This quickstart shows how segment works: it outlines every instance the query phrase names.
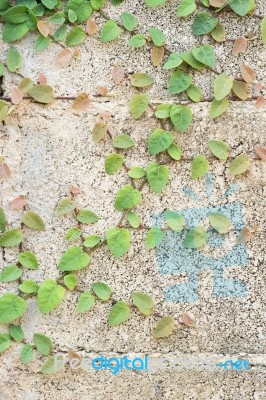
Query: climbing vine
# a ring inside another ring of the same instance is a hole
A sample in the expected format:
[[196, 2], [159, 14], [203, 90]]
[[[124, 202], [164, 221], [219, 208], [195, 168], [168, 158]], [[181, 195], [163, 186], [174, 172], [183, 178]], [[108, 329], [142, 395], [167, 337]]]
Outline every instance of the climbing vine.
[[[209, 117], [216, 119], [228, 109], [230, 100], [254, 100], [257, 108], [264, 104], [264, 97], [253, 93], [262, 91], [263, 86], [255, 83], [256, 75], [252, 68], [244, 64], [240, 67], [239, 76], [231, 76], [215, 69], [216, 57], [212, 42], [222, 43], [227, 40], [233, 42], [232, 51], [236, 55], [247, 50], [249, 42], [258, 38], [248, 33], [246, 37], [227, 39], [225, 30], [218, 17], [221, 13], [232, 12], [239, 16], [252, 15], [261, 21], [261, 40], [266, 44], [266, 18], [254, 12], [255, 0], [181, 0], [176, 12], [176, 17], [182, 19], [197, 11], [192, 24], [192, 33], [199, 38], [199, 44], [185, 52], [173, 52], [168, 47], [164, 33], [156, 27], [148, 27], [147, 32], [142, 31], [135, 15], [123, 11], [119, 21], [110, 18], [103, 9], [106, 2], [102, 0], [70, 0], [65, 2], [58, 0], [18, 0], [14, 2], [0, 0], [0, 14], [3, 40], [11, 44], [4, 59], [0, 64], [0, 77], [4, 78], [8, 72], [21, 77], [18, 86], [14, 87], [9, 96], [2, 96], [0, 102], [0, 122], [7, 123], [9, 115], [25, 99], [48, 105], [55, 100], [71, 100], [73, 110], [79, 112], [87, 111], [91, 104], [91, 98], [108, 95], [108, 88], [99, 87], [96, 94], [81, 93], [74, 97], [55, 95], [53, 87], [47, 84], [45, 74], [39, 74], [38, 83], [20, 73], [24, 60], [13, 43], [20, 40], [30, 32], [36, 32], [34, 48], [38, 53], [54, 44], [61, 47], [56, 59], [57, 65], [62, 66], [79, 57], [80, 47], [88, 36], [96, 36], [103, 44], [121, 38], [124, 32], [129, 32], [128, 47], [150, 50], [152, 66], [161, 67], [163, 71], [173, 70], [168, 83], [168, 91], [171, 96], [178, 96], [173, 103], [152, 104], [148, 96], [142, 90], [154, 84], [154, 77], [144, 72], [137, 71], [129, 75], [124, 67], [118, 66], [113, 69], [112, 77], [116, 85], [127, 78], [136, 91], [129, 103], [129, 110], [134, 120], [140, 119], [149, 109], [160, 127], [149, 134], [147, 141], [147, 153], [155, 159], [144, 168], [137, 165], [128, 167], [125, 153], [135, 146], [133, 139], [124, 133], [113, 137], [104, 116], [93, 126], [92, 137], [96, 146], [103, 139], [112, 141], [113, 151], [104, 161], [106, 175], [111, 175], [123, 168], [128, 178], [128, 183], [119, 189], [116, 195], [114, 207], [121, 215], [116, 225], [109, 227], [104, 236], [97, 234], [86, 236], [83, 226], [96, 224], [100, 218], [92, 209], [78, 209], [77, 199], [80, 189], [76, 187], [71, 188], [69, 197], [59, 201], [54, 213], [58, 218], [71, 214], [75, 223], [66, 233], [66, 241], [72, 243], [58, 261], [58, 279], [47, 279], [40, 283], [23, 277], [24, 270], [37, 270], [39, 265], [37, 257], [31, 250], [23, 248], [24, 226], [37, 231], [45, 231], [45, 223], [39, 215], [28, 209], [25, 200], [21, 197], [14, 200], [13, 209], [24, 210], [20, 228], [9, 228], [4, 210], [0, 207], [0, 245], [4, 252], [6, 247], [19, 247], [19, 254], [15, 265], [5, 266], [0, 275], [0, 283], [18, 282], [18, 294], [7, 293], [0, 297], [0, 324], [8, 324], [8, 332], [0, 335], [0, 353], [9, 348], [13, 341], [25, 343], [20, 353], [22, 362], [27, 364], [34, 358], [36, 350], [45, 357], [53, 354], [53, 344], [48, 337], [40, 333], [34, 333], [33, 343], [26, 343], [21, 326], [13, 324], [26, 313], [28, 298], [36, 296], [39, 311], [43, 314], [51, 312], [61, 304], [67, 291], [80, 293], [76, 312], [85, 313], [93, 309], [97, 300], [111, 306], [107, 321], [110, 327], [127, 322], [134, 309], [146, 317], [153, 314], [158, 320], [153, 333], [156, 339], [167, 337], [173, 333], [177, 325], [193, 326], [195, 321], [185, 312], [178, 323], [170, 316], [164, 316], [156, 311], [152, 297], [148, 293], [136, 292], [131, 293], [131, 303], [113, 297], [112, 288], [105, 282], [94, 282], [89, 290], [80, 290], [77, 272], [89, 266], [96, 250], [105, 245], [116, 260], [129, 252], [133, 230], [143, 230], [146, 234], [146, 248], [151, 251], [162, 244], [166, 230], [186, 232], [183, 244], [188, 249], [200, 248], [208, 243], [208, 232], [202, 225], [187, 229], [184, 217], [171, 209], [164, 212], [164, 226], [145, 226], [135, 209], [143, 200], [142, 190], [145, 184], [156, 194], [161, 193], [168, 183], [170, 174], [169, 165], [182, 159], [182, 150], [175, 140], [174, 130], [184, 133], [193, 121], [192, 103], [210, 102]], [[210, 153], [208, 157], [201, 154], [195, 155], [191, 163], [191, 179], [199, 179], [207, 174], [211, 160], [217, 159], [223, 162], [230, 160], [229, 173], [231, 177], [245, 173], [250, 167], [251, 159], [244, 153], [231, 160], [229, 144], [219, 140], [209, 140], [206, 148]], [[201, 90], [193, 81], [191, 70], [215, 74], [213, 97], [205, 99]], [[208, 214], [209, 225], [217, 234], [226, 235], [232, 228], [229, 217], [221, 212], [213, 212]], [[250, 239], [251, 231], [245, 227], [238, 235], [239, 244]], [[43, 373], [54, 373], [52, 358], [48, 358], [42, 369]], [[150, 8], [163, 5], [168, 0], [145, 0], [146, 6]], [[0, 175], [5, 178], [11, 172], [3, 159], [0, 166]], [[106, 21], [100, 28], [93, 18], [94, 13], [99, 13]], [[258, 158], [265, 161], [266, 155], [265, 147], [257, 147], [256, 151]], [[207, 44], [201, 44], [204, 34], [210, 40]], [[124, 0], [111, 0], [114, 6], [121, 4]]]

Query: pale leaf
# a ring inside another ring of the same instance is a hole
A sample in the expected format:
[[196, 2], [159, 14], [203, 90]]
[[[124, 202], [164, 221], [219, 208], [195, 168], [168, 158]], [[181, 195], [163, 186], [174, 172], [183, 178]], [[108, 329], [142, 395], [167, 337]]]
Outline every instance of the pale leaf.
[[27, 200], [25, 196], [19, 195], [21, 196], [18, 196], [10, 202], [9, 206], [10, 210], [23, 210], [24, 208], [27, 204]]
[[97, 33], [98, 29], [98, 27], [94, 20], [92, 19], [88, 19], [86, 25], [86, 30], [89, 35], [93, 35], [93, 34]]
[[49, 36], [50, 32], [50, 30], [48, 22], [40, 20], [37, 23], [37, 27], [40, 33], [45, 37]]
[[61, 50], [56, 57], [56, 64], [60, 66], [64, 66], [68, 64], [70, 61], [72, 57], [72, 53], [70, 49], [68, 48]]
[[116, 82], [114, 83], [118, 84], [124, 79], [125, 73], [125, 69], [123, 68], [124, 67], [118, 66], [114, 68], [112, 72], [112, 79]]
[[16, 105], [20, 103], [23, 99], [23, 94], [17, 87], [13, 87], [11, 90], [10, 96], [11, 98], [12, 103]]
[[73, 102], [72, 107], [73, 110], [82, 112], [87, 111], [87, 110], [89, 107], [91, 102], [89, 98], [87, 93], [83, 92], [84, 93], [80, 93]]

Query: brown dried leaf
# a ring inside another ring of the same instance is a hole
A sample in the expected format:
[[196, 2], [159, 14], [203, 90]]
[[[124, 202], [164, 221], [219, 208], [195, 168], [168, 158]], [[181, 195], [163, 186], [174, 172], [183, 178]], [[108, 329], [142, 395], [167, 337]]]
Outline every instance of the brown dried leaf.
[[241, 53], [244, 53], [247, 49], [248, 45], [248, 41], [247, 39], [243, 37], [240, 37], [236, 39], [233, 45], [233, 55], [237, 55]]
[[24, 208], [27, 204], [27, 200], [25, 196], [20, 195], [11, 201], [9, 205], [10, 210], [23, 210]]
[[246, 227], [241, 230], [237, 240], [238, 245], [239, 244], [244, 243], [250, 241], [252, 237], [252, 233], [250, 229], [247, 227]]
[[257, 146], [259, 147], [255, 147], [255, 149], [254, 149], [256, 153], [262, 161], [266, 161], [266, 147], [264, 146]]
[[89, 35], [93, 35], [93, 34], [97, 33], [98, 29], [98, 27], [94, 20], [92, 19], [88, 19], [86, 25], [86, 30]]
[[118, 84], [124, 79], [125, 73], [125, 69], [123, 68], [124, 67], [118, 66], [114, 68], [112, 72], [112, 79], [116, 82], [114, 83]]
[[79, 194], [81, 193], [81, 189], [77, 186], [72, 186], [70, 189], [70, 193], [74, 195]]
[[91, 103], [91, 102], [87, 93], [85, 92], [83, 92], [79, 94], [73, 102], [72, 107], [73, 110], [82, 112], [87, 111]]
[[96, 123], [93, 129], [92, 134], [93, 140], [95, 143], [99, 143], [105, 136], [107, 132], [108, 128], [107, 124], [102, 122], [98, 122], [100, 123]]
[[180, 321], [180, 322], [186, 326], [192, 326], [196, 323], [195, 322], [192, 317], [190, 317], [188, 313], [184, 312]]
[[11, 90], [10, 96], [11, 98], [12, 103], [16, 105], [20, 103], [23, 99], [23, 93], [17, 88], [19, 87], [13, 87]]
[[68, 64], [70, 61], [72, 57], [72, 53], [70, 49], [68, 48], [61, 50], [56, 57], [56, 64], [60, 66], [64, 66]]
[[73, 56], [74, 58], [78, 58], [80, 54], [80, 48], [76, 47], [73, 52]]
[[111, 118], [111, 114], [109, 112], [105, 111], [103, 113], [102, 111], [99, 115], [100, 118], [105, 121], [109, 120]]
[[227, 0], [210, 0], [210, 4], [211, 6], [219, 8], [224, 6], [227, 2]]
[[48, 22], [40, 20], [37, 23], [37, 27], [40, 33], [45, 37], [46, 37], [50, 34], [50, 30]]
[[153, 47], [151, 51], [151, 59], [154, 66], [157, 66], [161, 64], [163, 60], [164, 56], [164, 47], [160, 47], [154, 46]]
[[39, 72], [38, 81], [40, 84], [46, 84], [47, 82], [47, 77], [44, 75], [46, 74], [40, 73]]
[[6, 163], [2, 163], [1, 165], [0, 163], [0, 178], [8, 178], [11, 174], [11, 172], [7, 164]]
[[232, 87], [233, 92], [236, 96], [242, 100], [247, 100], [249, 96], [248, 88], [248, 84], [245, 82], [240, 81], [236, 80], [234, 80], [233, 83], [233, 89]]
[[246, 81], [247, 83], [251, 83], [255, 80], [256, 76], [256, 75], [253, 69], [247, 65], [245, 64], [244, 63], [241, 67], [241, 74], [245, 82]]
[[103, 86], [97, 86], [97, 90], [100, 95], [102, 96], [106, 96], [108, 92], [108, 88]]
[[71, 368], [79, 373], [83, 371], [83, 369], [81, 367], [82, 360], [82, 356], [70, 349], [68, 351], [69, 361]]
[[256, 100], [255, 105], [256, 108], [261, 108], [265, 106], [266, 102], [265, 97], [263, 95], [259, 96]]

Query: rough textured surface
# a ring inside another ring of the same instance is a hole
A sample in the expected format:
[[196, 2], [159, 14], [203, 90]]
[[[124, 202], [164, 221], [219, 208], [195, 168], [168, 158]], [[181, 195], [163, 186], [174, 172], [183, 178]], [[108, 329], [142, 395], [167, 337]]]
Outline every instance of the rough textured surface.
[[[215, 138], [227, 141], [231, 148], [231, 158], [243, 152], [255, 159], [254, 147], [264, 145], [265, 113], [264, 109], [256, 109], [252, 101], [232, 103], [228, 112], [214, 122], [208, 118], [209, 102], [193, 105], [193, 123], [183, 136], [175, 132], [175, 140], [182, 148], [183, 160], [170, 164], [170, 183], [159, 196], [151, 192], [146, 184], [143, 189], [143, 203], [137, 209], [145, 225], [151, 226], [153, 215], [166, 209], [177, 210], [207, 205], [204, 179], [192, 181], [190, 177], [191, 159], [198, 153], [206, 154], [211, 159], [210, 170], [215, 176], [213, 199], [218, 198], [235, 181], [240, 189], [222, 202], [241, 201], [246, 225], [252, 227], [255, 223], [261, 229], [248, 245], [249, 263], [245, 268], [234, 266], [227, 269], [225, 276], [244, 280], [248, 289], [248, 296], [243, 298], [217, 298], [212, 294], [213, 282], [212, 272], [207, 270], [199, 274], [199, 301], [195, 303], [177, 303], [165, 302], [163, 293], [166, 286], [186, 281], [186, 275], [161, 275], [158, 270], [155, 251], [145, 251], [145, 230], [132, 232], [132, 245], [129, 253], [117, 261], [112, 258], [107, 248], [103, 247], [93, 254], [93, 259], [89, 268], [78, 273], [80, 289], [89, 289], [93, 281], [104, 280], [113, 288], [114, 298], [128, 300], [133, 290], [145, 291], [154, 297], [157, 311], [164, 315], [170, 314], [178, 321], [183, 311], [191, 312], [196, 321], [196, 329], [180, 328], [168, 339], [157, 341], [151, 336], [157, 319], [153, 316], [144, 318], [134, 311], [126, 324], [110, 329], [106, 321], [111, 305], [98, 303], [93, 312], [82, 315], [76, 313], [77, 294], [68, 293], [62, 305], [50, 314], [43, 316], [37, 311], [35, 299], [28, 300], [28, 310], [22, 322], [28, 341], [32, 340], [33, 332], [41, 332], [51, 337], [55, 345], [55, 350], [66, 352], [69, 348], [84, 355], [101, 355], [120, 357], [122, 354], [159, 356], [163, 355], [189, 358], [196, 356], [214, 358], [217, 364], [221, 360], [242, 358], [249, 360], [252, 366], [251, 371], [194, 370], [170, 370], [166, 368], [151, 373], [123, 372], [116, 376], [104, 371], [78, 374], [67, 369], [55, 376], [44, 376], [38, 372], [43, 361], [39, 356], [27, 367], [19, 361], [20, 345], [15, 345], [1, 356], [0, 400], [54, 400], [58, 398], [89, 400], [103, 397], [107, 400], [140, 399], [230, 400], [234, 399], [261, 400], [266, 398], [266, 343], [265, 250], [265, 163], [254, 159], [249, 172], [233, 180], [228, 175], [229, 162], [223, 163], [211, 158], [206, 140]], [[125, 66], [128, 72], [146, 71], [155, 76], [156, 84], [147, 91], [155, 105], [161, 101], [174, 101], [167, 94], [167, 83], [170, 73], [151, 67], [148, 49], [128, 50], [126, 35], [112, 44], [103, 45], [93, 38], [88, 38], [82, 47], [79, 59], [63, 69], [55, 66], [54, 59], [60, 48], [54, 44], [49, 50], [37, 55], [32, 51], [33, 35], [17, 45], [23, 55], [24, 65], [21, 73], [36, 79], [39, 72], [44, 72], [58, 95], [75, 95], [83, 90], [95, 94], [97, 84], [110, 88], [110, 97], [93, 100], [91, 107], [86, 114], [76, 115], [71, 110], [71, 101], [57, 101], [48, 107], [25, 101], [0, 129], [0, 150], [12, 172], [12, 177], [1, 182], [0, 203], [8, 213], [8, 219], [13, 226], [19, 226], [21, 213], [8, 211], [8, 204], [17, 195], [27, 195], [29, 208], [39, 213], [46, 222], [46, 231], [37, 234], [25, 228], [26, 239], [22, 247], [36, 252], [40, 263], [39, 270], [25, 272], [24, 277], [40, 282], [45, 278], [58, 276], [57, 265], [63, 250], [69, 246], [64, 233], [75, 224], [73, 216], [62, 218], [55, 217], [54, 210], [58, 200], [68, 196], [70, 185], [78, 185], [83, 191], [77, 198], [78, 207], [91, 209], [101, 216], [98, 223], [86, 229], [88, 233], [104, 234], [109, 226], [116, 224], [121, 215], [113, 208], [116, 191], [129, 180], [124, 169], [111, 176], [104, 173], [104, 159], [113, 149], [109, 138], [97, 145], [92, 142], [91, 132], [102, 110], [112, 114], [109, 124], [111, 134], [129, 133], [137, 143], [134, 149], [125, 152], [127, 166], [139, 165], [144, 167], [155, 158], [146, 155], [146, 142], [149, 134], [158, 124], [150, 110], [137, 122], [132, 119], [128, 110], [128, 100], [136, 91], [126, 79], [117, 87], [111, 79], [111, 69], [118, 63]], [[124, 9], [136, 13], [140, 28], [146, 31], [149, 26], [158, 26], [167, 35], [167, 46], [173, 50], [188, 50], [199, 42], [191, 33], [192, 18], [176, 22], [175, 12], [177, 4], [173, 1], [158, 9], [149, 10], [136, 0], [116, 8], [106, 7], [106, 14], [118, 19]], [[234, 57], [231, 52], [231, 42], [215, 46], [217, 57], [216, 69], [236, 76], [240, 76], [240, 65], [244, 62], [256, 70], [258, 83], [265, 79], [265, 53], [260, 40], [253, 40], [246, 54]], [[238, 37], [250, 30], [258, 36], [258, 19], [251, 17], [240, 19], [228, 12], [221, 17], [230, 37]], [[207, 97], [211, 97], [215, 74], [194, 73], [194, 78]], [[0, 268], [16, 261], [17, 250], [6, 249], [0, 256]], [[181, 190], [185, 184], [202, 197], [202, 203], [187, 198]], [[17, 284], [0, 284], [1, 293], [17, 290]], [[4, 88], [7, 94], [14, 83], [11, 77], [4, 80]], [[256, 13], [265, 13], [265, 3], [258, 0]], [[235, 239], [232, 235], [225, 245], [225, 252]], [[3, 55], [8, 47], [4, 43], [0, 51]], [[103, 22], [103, 17], [96, 17], [100, 26]]]

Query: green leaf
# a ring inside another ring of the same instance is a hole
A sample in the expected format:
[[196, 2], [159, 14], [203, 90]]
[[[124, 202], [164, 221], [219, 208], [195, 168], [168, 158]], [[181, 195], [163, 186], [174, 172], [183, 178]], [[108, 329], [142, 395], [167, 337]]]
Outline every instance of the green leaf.
[[49, 21], [54, 24], [63, 24], [65, 21], [65, 14], [62, 12], [58, 12], [56, 13], [49, 18]]
[[212, 17], [209, 13], [205, 12], [200, 12], [196, 17], [192, 25], [192, 33], [195, 35], [203, 35], [209, 33], [214, 29], [218, 22], [217, 18]]
[[166, 39], [166, 38], [163, 32], [157, 28], [151, 27], [147, 29], [151, 37], [151, 39], [154, 44], [154, 45], [159, 47], [163, 45], [165, 43]]
[[167, 70], [175, 68], [182, 64], [183, 60], [178, 52], [175, 52], [171, 54], [168, 59], [163, 66], [163, 69]]
[[8, 7], [9, 9], [9, 0], [0, 0], [0, 11], [5, 11]]
[[105, 43], [106, 42], [112, 41], [118, 38], [122, 32], [122, 30], [117, 24], [115, 20], [110, 19], [110, 20], [105, 23], [102, 29], [100, 37], [101, 41]]
[[67, 12], [71, 9], [72, 10], [76, 13], [77, 17], [77, 21], [78, 23], [82, 23], [86, 21], [91, 15], [93, 13], [93, 9], [91, 3], [92, 2], [81, 0], [68, 0], [66, 7], [65, 12]]
[[149, 250], [154, 249], [154, 248], [162, 243], [164, 235], [163, 231], [160, 228], [156, 227], [152, 227], [148, 232], [146, 239], [146, 248]]
[[112, 294], [112, 289], [106, 283], [102, 282], [96, 282], [92, 284], [92, 289], [96, 296], [103, 301], [108, 301]]
[[84, 224], [90, 225], [96, 223], [99, 219], [99, 217], [92, 211], [86, 209], [82, 209], [78, 214], [76, 218], [78, 221]]
[[241, 16], [244, 16], [249, 12], [250, 8], [250, 0], [228, 0], [228, 4], [233, 11], [237, 14]]
[[147, 109], [148, 108], [149, 98], [147, 95], [143, 94], [137, 94], [133, 96], [132, 95], [130, 102], [130, 111], [134, 119], [139, 119]]
[[39, 333], [35, 333], [33, 337], [33, 341], [36, 346], [39, 353], [45, 356], [49, 355], [52, 349], [53, 345], [53, 344], [50, 338], [44, 335]]
[[86, 237], [84, 242], [83, 243], [84, 246], [89, 248], [93, 248], [98, 244], [100, 243], [101, 239], [101, 237], [97, 235], [91, 235], [87, 237]]
[[110, 326], [114, 326], [118, 325], [127, 321], [130, 315], [131, 311], [126, 302], [122, 301], [118, 301], [111, 309], [110, 313], [108, 317], [108, 323]]
[[115, 258], [118, 258], [122, 256], [127, 252], [128, 252], [130, 245], [130, 233], [127, 229], [123, 228], [111, 227], [107, 232], [106, 236], [107, 242], [108, 247], [112, 254]]
[[0, 323], [4, 323], [3, 324], [12, 322], [19, 318], [25, 313], [27, 306], [27, 304], [25, 300], [20, 297], [15, 295], [11, 293], [7, 293], [0, 297]]
[[145, 176], [146, 175], [146, 171], [143, 168], [139, 167], [133, 167], [128, 171], [128, 175], [132, 178], [135, 179], [139, 179]]
[[138, 48], [143, 47], [146, 43], [146, 39], [144, 35], [142, 34], [136, 34], [129, 39], [128, 44], [129, 47]]
[[92, 309], [95, 304], [95, 298], [90, 292], [86, 291], [83, 293], [82, 293], [78, 301], [77, 308], [78, 312], [83, 313], [88, 311], [91, 309]]
[[55, 308], [59, 306], [63, 299], [65, 294], [65, 289], [60, 285], [58, 285], [56, 281], [52, 279], [46, 279], [40, 286], [39, 288], [37, 297], [38, 301], [38, 307], [41, 313], [44, 314], [48, 313], [55, 309]]
[[120, 154], [113, 153], [109, 155], [108, 155], [105, 161], [105, 172], [109, 175], [111, 175], [118, 171], [120, 169], [124, 162], [124, 156]]
[[23, 239], [23, 235], [21, 231], [17, 229], [11, 229], [6, 231], [1, 235], [0, 236], [0, 246], [7, 247], [11, 247], [19, 245], [22, 241]]
[[26, 280], [22, 282], [23, 283], [19, 285], [19, 290], [23, 292], [23, 293], [30, 294], [37, 292], [37, 291], [39, 287], [34, 281], [30, 280]]
[[45, 225], [42, 219], [39, 215], [32, 211], [29, 211], [25, 213], [22, 218], [22, 222], [28, 227], [34, 230], [42, 231], [45, 230]]
[[29, 28], [26, 22], [21, 23], [23, 24], [17, 24], [19, 25], [9, 23], [5, 23], [3, 29], [2, 37], [5, 42], [11, 42], [16, 41], [20, 39], [28, 33], [29, 29]]
[[186, 52], [181, 54], [182, 59], [190, 66], [195, 69], [201, 71], [201, 70], [206, 68], [206, 66], [197, 60], [194, 56], [192, 52], [192, 51], [190, 52]]
[[73, 246], [66, 250], [60, 260], [59, 265], [58, 267], [60, 271], [73, 271], [82, 269], [88, 266], [89, 265], [91, 260], [88, 254], [84, 252], [82, 248], [77, 246]]
[[65, 275], [63, 279], [64, 279], [64, 282], [67, 288], [71, 291], [73, 291], [77, 285], [78, 284], [78, 280], [76, 276], [73, 274], [67, 274], [69, 275]]
[[129, 211], [128, 216], [127, 214], [128, 221], [131, 226], [136, 229], [137, 228], [139, 227], [141, 222], [140, 218], [137, 213], [133, 211]]
[[59, 216], [67, 214], [73, 211], [76, 207], [76, 205], [74, 201], [69, 198], [68, 198], [61, 200], [57, 205], [55, 211], [56, 215]]
[[218, 42], [220, 43], [225, 41], [226, 34], [225, 29], [221, 23], [219, 21], [216, 26], [210, 33], [213, 39]]
[[129, 135], [125, 134], [122, 134], [114, 137], [112, 142], [114, 147], [117, 148], [122, 149], [126, 149], [131, 147], [134, 146], [134, 141]]
[[23, 340], [25, 335], [21, 327], [21, 326], [10, 324], [8, 328], [9, 328], [9, 332], [11, 337], [17, 342], [19, 343]]
[[66, 240], [70, 241], [74, 241], [78, 239], [81, 235], [82, 233], [80, 229], [76, 227], [73, 227], [69, 229], [66, 234]]
[[35, 16], [39, 16], [39, 17], [44, 15], [46, 11], [45, 6], [44, 8], [43, 4], [38, 4], [34, 6], [31, 10], [34, 14]]
[[154, 336], [156, 339], [170, 336], [173, 332], [175, 327], [175, 323], [173, 318], [169, 316], [163, 316], [158, 322], [155, 328], [154, 332]]
[[26, 268], [29, 269], [35, 270], [38, 269], [38, 261], [34, 253], [30, 251], [24, 251], [18, 255], [18, 260], [21, 265]]
[[40, 52], [44, 50], [49, 47], [49, 46], [51, 42], [51, 38], [49, 36], [45, 37], [41, 34], [39, 34], [36, 39], [35, 41], [34, 48], [36, 52]]
[[10, 335], [8, 334], [0, 334], [0, 353], [4, 352], [6, 350], [10, 347], [12, 343], [11, 342]]
[[0, 206], [0, 231], [3, 232], [5, 231], [6, 227], [6, 217], [3, 209]]
[[233, 78], [224, 74], [220, 74], [222, 75], [217, 76], [215, 80], [214, 87], [214, 95], [216, 100], [219, 101], [220, 101], [227, 96], [230, 92], [233, 86]]
[[163, 165], [158, 164], [154, 162], [150, 164], [149, 164], [146, 171], [147, 175], [147, 179], [149, 184], [151, 188], [155, 193], [159, 193], [164, 189], [168, 182], [169, 178], [169, 172], [167, 167]]
[[212, 67], [215, 65], [215, 54], [212, 46], [205, 44], [207, 45], [198, 46], [194, 47], [194, 48], [192, 51], [193, 56], [200, 62], [205, 65]]
[[125, 28], [126, 29], [131, 32], [135, 30], [138, 24], [138, 22], [136, 18], [133, 14], [125, 12], [124, 11], [121, 15], [121, 19], [122, 23]]
[[153, 155], [154, 154], [158, 154], [162, 152], [168, 148], [173, 142], [174, 141], [174, 137], [172, 133], [168, 131], [164, 131], [163, 129], [155, 129], [150, 135], [148, 139], [148, 144], [147, 142], [149, 154]]
[[172, 105], [170, 113], [170, 117], [171, 121], [177, 130], [178, 131], [182, 133], [189, 127], [192, 122], [192, 111], [190, 107], [188, 106]]
[[8, 113], [9, 109], [9, 104], [7, 102], [0, 100], [0, 122], [2, 122], [4, 120]]
[[196, 86], [192, 84], [186, 91], [186, 93], [190, 99], [194, 102], [199, 102], [203, 100], [203, 95], [201, 90]]
[[56, 7], [57, 3], [57, 0], [41, 0], [42, 4], [47, 8], [50, 10], [52, 10]]
[[182, 215], [176, 212], [172, 211], [165, 211], [164, 214], [165, 219], [168, 226], [175, 232], [180, 232], [184, 229], [185, 225], [185, 220]]
[[29, 78], [23, 78], [18, 85], [18, 89], [23, 93], [27, 93], [28, 89], [32, 87], [33, 85], [33, 81]]
[[150, 295], [147, 294], [142, 292], [132, 292], [131, 296], [134, 304], [143, 315], [148, 316], [154, 313], [154, 302]]
[[196, 4], [195, 0], [182, 0], [177, 10], [177, 14], [176, 12], [177, 17], [185, 17], [189, 15], [195, 11], [196, 9]]
[[262, 19], [261, 26], [261, 35], [263, 44], [266, 45], [266, 16]]
[[20, 355], [21, 361], [26, 365], [30, 363], [33, 359], [35, 357], [35, 353], [31, 345], [30, 344], [26, 344], [21, 350]]
[[68, 19], [70, 23], [74, 23], [77, 19], [77, 15], [74, 11], [70, 9], [69, 11], [68, 9]]
[[63, 25], [60, 27], [55, 31], [53, 36], [55, 41], [60, 41], [64, 40], [67, 34], [67, 26], [65, 25]]
[[174, 143], [172, 143], [167, 150], [168, 155], [173, 159], [178, 161], [179, 160], [181, 159], [181, 148], [177, 145]]
[[209, 213], [208, 214], [208, 218], [211, 225], [218, 233], [223, 234], [227, 233], [229, 231], [231, 224], [230, 219], [220, 212], [211, 212]]
[[250, 161], [247, 155], [245, 154], [241, 154], [237, 156], [232, 162], [229, 169], [229, 175], [233, 176], [241, 174], [246, 172], [250, 167]]
[[53, 89], [50, 85], [44, 84], [37, 84], [39, 85], [35, 85], [28, 90], [28, 94], [35, 100], [40, 103], [46, 104], [50, 103], [54, 100], [54, 96]]
[[136, 73], [131, 76], [131, 85], [135, 87], [140, 87], [140, 88], [149, 86], [153, 84], [154, 82], [154, 78], [153, 78], [149, 75], [145, 73]]
[[139, 190], [135, 189], [130, 185], [124, 185], [118, 192], [116, 196], [115, 204], [115, 208], [119, 211], [122, 211], [126, 209], [130, 209], [135, 207], [136, 206], [141, 202], [142, 198], [141, 194]]
[[105, 0], [91, 0], [91, 5], [94, 10], [98, 10], [102, 8], [104, 4]]
[[217, 157], [219, 159], [226, 161], [229, 155], [230, 149], [229, 145], [226, 143], [222, 141], [218, 140], [209, 140], [208, 142], [208, 146], [213, 155]]
[[10, 47], [7, 53], [7, 57], [6, 61], [7, 67], [10, 72], [15, 72], [21, 68], [22, 64], [22, 58], [18, 50], [14, 47]]
[[49, 375], [54, 374], [60, 372], [63, 368], [63, 363], [58, 361], [55, 356], [54, 356], [50, 358], [42, 365], [41, 372], [41, 373]]
[[69, 46], [76, 46], [84, 42], [86, 38], [86, 35], [84, 31], [81, 27], [74, 27], [67, 36], [66, 39], [66, 45]]
[[207, 243], [208, 239], [208, 236], [206, 231], [203, 227], [199, 226], [193, 228], [188, 231], [184, 240], [184, 247], [190, 249], [199, 248], [203, 246]]
[[169, 0], [145, 0], [146, 5], [151, 8], [156, 7], [162, 5], [168, 1]]
[[209, 8], [210, 6], [209, 0], [201, 0], [201, 2], [204, 6]]
[[227, 98], [225, 98], [220, 101], [215, 100], [215, 99], [212, 101], [209, 113], [210, 118], [214, 119], [223, 114], [227, 109], [229, 105], [229, 102]]
[[18, 5], [8, 9], [8, 10], [3, 13], [2, 17], [4, 21], [9, 23], [18, 25], [26, 21], [27, 19], [27, 10], [28, 10], [27, 6], [23, 5]]
[[190, 75], [180, 71], [176, 71], [171, 75], [168, 88], [169, 93], [173, 95], [174, 94], [178, 94], [186, 90], [192, 83], [192, 78]]
[[204, 155], [200, 155], [200, 154], [196, 156], [195, 156], [192, 162], [192, 167], [191, 171], [192, 175], [192, 179], [198, 179], [196, 178], [204, 177], [208, 171], [209, 163], [207, 159]]
[[1, 272], [0, 277], [0, 282], [5, 282], [5, 283], [17, 280], [22, 274], [22, 270], [16, 266], [14, 265], [10, 265], [12, 266], [5, 267], [3, 271]]
[[172, 105], [173, 104], [160, 104], [157, 108], [155, 114], [156, 117], [159, 118], [169, 118], [170, 116], [170, 112]]

